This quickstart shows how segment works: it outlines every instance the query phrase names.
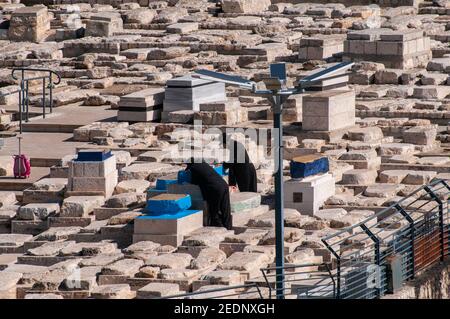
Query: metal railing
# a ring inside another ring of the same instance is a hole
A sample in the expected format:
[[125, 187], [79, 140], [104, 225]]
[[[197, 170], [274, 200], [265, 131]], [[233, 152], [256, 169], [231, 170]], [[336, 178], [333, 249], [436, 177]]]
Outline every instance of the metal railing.
[[[8, 94], [19, 93], [19, 129], [22, 134], [22, 127], [23, 113], [25, 113], [25, 121], [28, 122], [29, 120], [29, 81], [42, 80], [42, 115], [44, 119], [46, 115], [46, 89], [49, 89], [49, 105], [50, 113], [54, 112], [53, 111], [53, 90], [54, 86], [60, 83], [61, 79], [60, 75], [56, 72], [50, 69], [44, 68], [31, 68], [22, 67], [18, 68], [13, 68], [11, 73], [13, 80], [20, 80], [20, 88], [16, 91]], [[46, 73], [43, 75], [34, 76], [30, 77], [26, 77], [28, 71], [37, 72], [41, 72]], [[19, 71], [21, 75], [18, 79], [15, 74]], [[56, 76], [57, 80], [55, 81], [53, 80], [53, 76]]]
[[[204, 289], [167, 298], [203, 298], [210, 299], [254, 297], [272, 299], [281, 295], [286, 298], [305, 299], [319, 298], [336, 299], [369, 299], [378, 298], [392, 291], [389, 282], [393, 276], [388, 271], [390, 260], [395, 257], [401, 261], [396, 275], [400, 274], [401, 282], [413, 279], [418, 273], [443, 260], [449, 254], [450, 241], [449, 210], [450, 186], [445, 180], [436, 180], [428, 185], [422, 186], [400, 201], [360, 222], [321, 239], [331, 256], [330, 262], [293, 265], [284, 265], [283, 291], [277, 290], [277, 267], [262, 268], [263, 282], [259, 284]], [[262, 293], [263, 289], [268, 290], [267, 294]]]
[[439, 180], [421, 187], [402, 200], [359, 223], [322, 239], [323, 243], [333, 255], [336, 268], [334, 273], [336, 285], [336, 298], [351, 299], [368, 299], [382, 297], [388, 290], [388, 279], [387, 272], [389, 259], [395, 257], [402, 258], [401, 269], [402, 282], [413, 278], [418, 272], [443, 259], [448, 253], [448, 200], [450, 193], [450, 187], [444, 180]]

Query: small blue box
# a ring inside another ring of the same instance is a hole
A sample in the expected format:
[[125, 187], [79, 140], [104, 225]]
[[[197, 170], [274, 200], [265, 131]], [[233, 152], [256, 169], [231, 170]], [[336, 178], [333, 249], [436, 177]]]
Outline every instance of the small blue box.
[[181, 211], [186, 210], [190, 208], [192, 204], [190, 195], [182, 194], [161, 194], [148, 199], [147, 204], [145, 209], [148, 213], [152, 215], [169, 214], [175, 214]]
[[100, 162], [105, 160], [112, 156], [112, 155], [111, 151], [101, 150], [82, 150], [77, 153], [77, 157], [74, 161], [89, 161]]
[[303, 178], [314, 175], [322, 173], [327, 173], [329, 170], [329, 162], [327, 156], [313, 155], [307, 155], [303, 156], [297, 157], [291, 160], [290, 165], [290, 174], [292, 178]]

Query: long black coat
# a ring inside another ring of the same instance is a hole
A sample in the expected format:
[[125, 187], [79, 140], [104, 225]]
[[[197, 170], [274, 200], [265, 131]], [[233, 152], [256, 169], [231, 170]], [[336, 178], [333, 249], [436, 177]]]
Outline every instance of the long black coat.
[[241, 143], [231, 139], [231, 147], [230, 151], [232, 157], [229, 162], [222, 163], [224, 168], [229, 170], [229, 185], [233, 186], [237, 185], [240, 192], [257, 192], [257, 176], [255, 167], [251, 161], [245, 148]]
[[187, 168], [185, 169], [191, 171], [191, 183], [199, 186], [201, 190], [202, 194], [208, 205], [208, 226], [224, 227], [228, 229], [232, 229], [232, 221], [229, 188], [227, 184], [223, 179], [209, 164], [203, 162], [201, 163], [193, 163], [187, 164]]

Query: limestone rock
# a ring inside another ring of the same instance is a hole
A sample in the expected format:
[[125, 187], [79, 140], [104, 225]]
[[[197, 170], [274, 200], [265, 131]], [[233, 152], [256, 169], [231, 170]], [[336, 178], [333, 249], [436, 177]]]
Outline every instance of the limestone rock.
[[180, 294], [179, 285], [172, 283], [150, 283], [137, 291], [137, 299], [148, 299], [159, 298], [172, 295]]
[[124, 249], [123, 250], [123, 251], [126, 255], [130, 255], [141, 252], [146, 252], [155, 251], [158, 247], [162, 246], [158, 243], [157, 243], [150, 241], [141, 241], [131, 245]]
[[403, 181], [403, 183], [407, 184], [418, 185], [428, 184], [437, 174], [436, 172], [432, 171], [412, 171], [414, 172], [409, 172], [406, 176]]
[[12, 205], [16, 203], [16, 196], [14, 192], [4, 191], [0, 191], [0, 208]]
[[119, 260], [102, 268], [102, 274], [109, 275], [120, 275], [133, 276], [139, 271], [140, 267], [144, 265], [143, 261], [136, 259], [130, 259], [126, 258], [126, 259]]
[[91, 293], [91, 296], [96, 299], [130, 299], [135, 297], [135, 293], [131, 291], [129, 284], [113, 284], [111, 285], [102, 285], [94, 288]]
[[118, 183], [115, 189], [116, 194], [127, 193], [144, 193], [150, 186], [150, 182], [149, 182], [145, 180], [125, 180]]
[[222, 263], [218, 268], [224, 270], [234, 270], [250, 272], [255, 273], [257, 270], [259, 273], [259, 269], [264, 267], [271, 261], [266, 254], [254, 253], [235, 252]]
[[159, 267], [160, 269], [164, 269], [168, 268], [173, 269], [184, 268], [188, 267], [193, 259], [191, 255], [183, 253], [174, 253], [172, 254], [165, 254], [156, 256], [152, 256], [146, 260], [145, 264], [146, 266]]
[[257, 13], [267, 9], [271, 4], [271, 0], [223, 0], [222, 5], [222, 10], [226, 13]]
[[31, 203], [21, 207], [18, 212], [18, 218], [25, 220], [46, 220], [49, 216], [58, 214], [60, 209], [59, 204], [55, 203]]
[[105, 200], [103, 196], [72, 196], [65, 199], [62, 205], [61, 210], [61, 217], [86, 217], [92, 212], [94, 208], [102, 206], [104, 204]]
[[342, 176], [342, 182], [343, 184], [354, 185], [366, 185], [373, 184], [377, 178], [377, 174], [376, 170], [362, 169], [355, 169], [344, 172]]
[[[284, 241], [288, 243], [299, 242], [300, 245], [301, 241], [304, 237], [305, 231], [301, 229], [293, 228], [289, 227], [285, 227], [284, 230]], [[274, 245], [275, 243], [276, 236], [275, 235], [275, 231], [276, 230], [272, 229], [260, 240], [259, 244], [262, 245]]]
[[160, 271], [160, 268], [158, 267], [146, 266], [142, 267], [141, 267], [139, 271], [135, 276], [137, 278], [157, 278]]
[[211, 247], [207, 247], [207, 248], [201, 250], [198, 256], [191, 263], [190, 268], [195, 269], [205, 269], [211, 267], [215, 267], [226, 259], [226, 254], [222, 251], [219, 249]]
[[71, 235], [76, 234], [80, 231], [81, 227], [75, 227], [77, 226], [73, 227], [55, 227], [51, 228], [46, 231], [41, 233], [35, 237], [36, 240], [47, 241], [54, 241], [67, 239]]
[[322, 209], [314, 213], [314, 216], [320, 219], [325, 220], [338, 220], [343, 217], [347, 215], [347, 211], [345, 209], [341, 208], [335, 208], [331, 209]]
[[115, 195], [111, 196], [106, 202], [106, 206], [108, 207], [115, 208], [120, 208], [133, 207], [145, 204], [146, 195], [142, 193], [133, 193], [129, 192], [131, 193], [122, 193]]
[[41, 246], [34, 248], [28, 250], [27, 252], [29, 255], [36, 256], [54, 256], [58, 255], [61, 250], [62, 249], [75, 243], [74, 241], [58, 241], [56, 242], [50, 242], [46, 243]]

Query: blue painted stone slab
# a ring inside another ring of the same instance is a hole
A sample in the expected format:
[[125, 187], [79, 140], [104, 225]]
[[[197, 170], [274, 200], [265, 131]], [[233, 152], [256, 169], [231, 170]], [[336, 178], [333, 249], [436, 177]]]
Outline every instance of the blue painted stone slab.
[[190, 195], [182, 194], [161, 194], [148, 199], [146, 207], [146, 211], [152, 214], [175, 214], [181, 211], [186, 210], [190, 208], [192, 204]]
[[304, 155], [306, 156], [301, 156], [293, 158], [290, 163], [290, 174], [292, 178], [303, 178], [314, 175], [329, 172], [329, 162], [327, 156], [313, 155]]

